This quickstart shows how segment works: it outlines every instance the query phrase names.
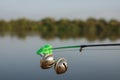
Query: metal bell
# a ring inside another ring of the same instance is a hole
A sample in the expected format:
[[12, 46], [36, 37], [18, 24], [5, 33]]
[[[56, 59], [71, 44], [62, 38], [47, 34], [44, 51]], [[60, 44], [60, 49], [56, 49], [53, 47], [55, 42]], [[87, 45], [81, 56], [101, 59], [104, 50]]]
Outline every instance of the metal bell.
[[55, 62], [54, 57], [54, 55], [52, 54], [49, 54], [45, 55], [42, 59], [41, 61], [40, 59], [40, 65], [42, 69], [48, 69], [52, 67]]
[[55, 63], [54, 68], [57, 74], [61, 74], [66, 72], [68, 67], [67, 64], [67, 63], [66, 59], [62, 58], [59, 58], [61, 59], [57, 59], [59, 60]]

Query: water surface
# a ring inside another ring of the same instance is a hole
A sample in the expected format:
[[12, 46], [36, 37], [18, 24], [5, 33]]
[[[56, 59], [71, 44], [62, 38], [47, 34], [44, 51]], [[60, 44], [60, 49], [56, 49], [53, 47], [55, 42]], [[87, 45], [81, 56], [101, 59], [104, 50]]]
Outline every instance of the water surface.
[[[79, 49], [75, 49], [61, 50], [54, 51], [55, 57], [57, 59], [63, 57], [67, 59], [68, 63], [68, 70], [65, 74], [59, 75], [56, 74], [54, 70], [54, 68], [52, 68], [48, 70], [42, 70], [40, 67], [40, 61], [41, 57], [37, 55], [36, 54], [36, 50], [37, 50], [42, 46], [46, 44], [50, 44], [54, 47], [70, 45], [75, 45], [90, 44], [94, 44], [101, 43], [99, 44], [106, 43], [120, 43], [120, 40], [113, 42], [107, 40], [100, 42], [99, 41], [89, 42], [84, 39], [78, 40], [71, 40], [73, 39], [66, 40], [62, 40], [56, 39], [48, 41], [47, 41], [35, 36], [33, 37], [28, 37], [24, 40], [14, 37], [4, 36], [6, 37], [0, 37], [0, 80], [120, 80], [120, 54], [119, 50], [113, 50], [114, 49], [120, 49], [120, 47], [110, 47], [104, 48], [106, 47], [95, 48], [92, 50], [90, 50], [94, 48], [86, 48], [80, 54]], [[110, 48], [112, 50], [104, 50]], [[103, 50], [98, 50], [98, 49], [102, 49]]]

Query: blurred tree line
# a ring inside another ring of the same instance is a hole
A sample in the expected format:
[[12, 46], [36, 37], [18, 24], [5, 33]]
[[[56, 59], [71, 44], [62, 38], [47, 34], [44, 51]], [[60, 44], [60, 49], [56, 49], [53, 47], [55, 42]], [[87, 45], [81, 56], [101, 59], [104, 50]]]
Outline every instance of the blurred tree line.
[[107, 38], [111, 40], [116, 40], [120, 38], [120, 22], [116, 20], [112, 19], [108, 21], [104, 20], [106, 19], [101, 19], [97, 20], [93, 18], [89, 18], [86, 20], [85, 21], [81, 20], [74, 20], [64, 19], [56, 20], [52, 18], [45, 18], [39, 21], [35, 21], [23, 18], [21, 19], [7, 21], [3, 20], [0, 20], [0, 36], [4, 36], [4, 35], [8, 34], [12, 36], [16, 36], [20, 38], [24, 38], [29, 35], [37, 35], [45, 39], [51, 39], [55, 38], [66, 39], [72, 38], [74, 39], [81, 38], [85, 38], [90, 41], [97, 40], [103, 40]]

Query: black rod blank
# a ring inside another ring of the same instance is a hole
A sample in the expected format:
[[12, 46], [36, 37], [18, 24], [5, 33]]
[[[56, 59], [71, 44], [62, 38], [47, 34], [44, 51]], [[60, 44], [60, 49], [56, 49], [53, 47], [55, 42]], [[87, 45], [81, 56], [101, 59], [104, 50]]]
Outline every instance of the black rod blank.
[[88, 47], [94, 47], [107, 46], [120, 46], [120, 44], [94, 44], [92, 45], [81, 45], [80, 48], [80, 52], [81, 52], [83, 48]]

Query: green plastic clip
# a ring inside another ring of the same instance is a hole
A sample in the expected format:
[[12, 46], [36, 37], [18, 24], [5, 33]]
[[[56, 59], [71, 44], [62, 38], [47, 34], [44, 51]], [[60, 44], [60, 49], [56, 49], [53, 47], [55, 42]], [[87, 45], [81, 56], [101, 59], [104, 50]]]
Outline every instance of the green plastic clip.
[[39, 49], [36, 53], [38, 54], [36, 55], [43, 55], [52, 54], [52, 46], [48, 44], [46, 45], [45, 45]]

